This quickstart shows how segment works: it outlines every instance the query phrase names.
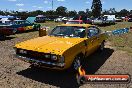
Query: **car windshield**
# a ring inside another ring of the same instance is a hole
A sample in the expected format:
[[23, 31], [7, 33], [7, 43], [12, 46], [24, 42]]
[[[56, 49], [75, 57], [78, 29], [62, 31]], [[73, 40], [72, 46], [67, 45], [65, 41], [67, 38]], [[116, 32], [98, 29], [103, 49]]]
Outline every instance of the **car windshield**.
[[85, 37], [85, 28], [83, 27], [79, 27], [65, 26], [58, 26], [52, 30], [50, 36], [57, 36], [68, 37], [72, 37], [81, 38]]

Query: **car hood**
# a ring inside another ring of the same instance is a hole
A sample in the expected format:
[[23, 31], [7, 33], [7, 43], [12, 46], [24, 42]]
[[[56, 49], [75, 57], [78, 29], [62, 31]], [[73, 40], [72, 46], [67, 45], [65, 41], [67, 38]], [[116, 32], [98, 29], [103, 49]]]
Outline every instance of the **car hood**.
[[33, 39], [25, 41], [21, 43], [15, 45], [17, 46], [14, 47], [22, 49], [35, 51], [40, 52], [49, 53], [61, 55], [68, 49], [73, 46], [85, 40], [84, 38], [66, 38], [58, 37], [44, 36], [45, 37], [40, 37]]

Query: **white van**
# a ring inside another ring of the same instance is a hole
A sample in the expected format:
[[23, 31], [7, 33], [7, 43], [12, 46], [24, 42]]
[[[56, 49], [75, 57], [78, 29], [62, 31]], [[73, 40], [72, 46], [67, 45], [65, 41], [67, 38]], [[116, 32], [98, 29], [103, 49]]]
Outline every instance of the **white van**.
[[106, 19], [106, 23], [109, 24], [115, 24], [115, 18], [116, 20], [115, 15], [104, 15], [104, 16]]

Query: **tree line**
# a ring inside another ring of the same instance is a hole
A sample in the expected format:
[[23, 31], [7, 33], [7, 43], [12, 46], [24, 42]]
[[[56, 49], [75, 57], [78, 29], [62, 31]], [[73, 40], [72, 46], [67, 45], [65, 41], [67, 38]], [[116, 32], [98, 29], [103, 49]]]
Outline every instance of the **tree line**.
[[102, 15], [115, 15], [119, 17], [122, 17], [127, 16], [131, 14], [132, 14], [132, 10], [129, 11], [125, 9], [119, 10], [121, 11], [116, 11], [115, 8], [111, 8], [108, 10], [103, 10], [102, 12], [102, 7], [101, 0], [93, 0], [91, 8], [91, 10], [87, 9], [84, 11], [78, 11], [78, 12], [74, 10], [75, 11], [68, 11], [68, 9], [66, 7], [62, 6], [60, 6], [55, 10], [41, 11], [43, 10], [29, 11], [21, 11], [23, 12], [17, 11], [9, 11], [5, 10], [7, 11], [1, 11], [0, 9], [0, 15], [10, 15], [20, 17], [26, 17], [33, 16], [42, 15], [46, 16], [50, 18], [51, 17], [57, 17], [61, 16], [70, 17], [80, 16], [91, 17], [89, 18], [94, 17], [98, 17]]
[[[93, 11], [91, 11], [88, 9], [85, 10], [87, 11], [78, 11], [78, 12], [74, 10], [75, 11], [68, 11], [66, 7], [61, 6], [59, 7], [54, 11], [52, 10], [45, 11], [47, 12], [40, 10], [32, 11], [28, 12], [30, 11], [21, 11], [23, 12], [15, 11], [1, 11], [0, 9], [0, 15], [5, 15], [20, 16], [35, 16], [39, 15], [50, 16], [60, 16], [73, 17], [77, 15], [82, 15], [80, 16], [84, 15], [88, 17], [90, 17], [94, 16], [92, 12]], [[126, 16], [132, 14], [132, 10], [129, 11], [125, 9], [119, 10], [121, 11], [116, 11], [115, 8], [110, 8], [109, 10], [105, 10], [101, 12], [101, 15], [115, 15], [119, 17]]]
[[[1, 11], [0, 9], [0, 15], [5, 15], [20, 16], [35, 16], [40, 15], [51, 16], [55, 15], [53, 16], [65, 16], [72, 17], [78, 15], [85, 15], [89, 17], [93, 16], [92, 10], [91, 12], [89, 9], [86, 9], [86, 11], [78, 11], [78, 12], [74, 10], [75, 11], [68, 11], [66, 7], [61, 6], [57, 8], [56, 11], [50, 10], [46, 11], [46, 12], [41, 10], [31, 11], [32, 12], [26, 11], [21, 11], [23, 12], [15, 11]], [[103, 14], [108, 15], [115, 15], [121, 17], [122, 16], [126, 16], [132, 14], [132, 10], [129, 11], [125, 9], [119, 10], [121, 11], [116, 11], [115, 8], [109, 8], [111, 9], [102, 11], [101, 15], [105, 15]]]

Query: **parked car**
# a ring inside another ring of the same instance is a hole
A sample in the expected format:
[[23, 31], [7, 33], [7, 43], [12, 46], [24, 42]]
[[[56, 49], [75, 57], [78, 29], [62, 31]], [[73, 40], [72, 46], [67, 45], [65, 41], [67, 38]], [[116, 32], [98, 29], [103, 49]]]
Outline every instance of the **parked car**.
[[115, 19], [113, 18], [107, 18], [106, 16], [105, 22], [106, 20], [106, 24], [112, 25], [110, 24], [115, 24]]
[[38, 23], [44, 23], [46, 20], [46, 16], [41, 15], [37, 15], [39, 16], [36, 16], [35, 22]]
[[70, 20], [65, 23], [67, 24], [83, 24], [83, 21], [81, 20]]
[[1, 23], [0, 26], [0, 36], [7, 36], [15, 34], [17, 31], [17, 29], [13, 27], [12, 28], [10, 24], [5, 24]]
[[66, 17], [63, 17], [62, 20], [62, 22], [66, 23], [70, 18]]
[[63, 24], [59, 26], [57, 26], [53, 29], [49, 35], [41, 37], [36, 38], [19, 43], [15, 45], [14, 50], [15, 48], [17, 58], [18, 58], [31, 64], [31, 67], [42, 67], [46, 68], [62, 70], [66, 69], [71, 68], [76, 71], [81, 64], [83, 59], [88, 56], [92, 53], [96, 51], [98, 49], [102, 51], [104, 48], [104, 44], [107, 37], [105, 33], [103, 33], [100, 29], [95, 26], [88, 24]]
[[0, 24], [0, 35], [4, 35], [3, 36], [5, 35], [6, 36], [14, 34], [18, 32], [23, 32], [29, 30], [39, 30], [41, 25], [39, 24], [30, 23], [28, 20], [14, 20], [14, 21], [3, 23]]
[[57, 18], [53, 20], [56, 22], [62, 22], [62, 18], [64, 17], [60, 16]]
[[132, 18], [128, 18], [128, 22], [132, 22]]
[[18, 26], [19, 26], [18, 29], [18, 31], [20, 31], [19, 29], [24, 29], [21, 31], [33, 30], [39, 30], [40, 28], [40, 24], [37, 24], [31, 23], [27, 20], [14, 20], [14, 24]]
[[106, 20], [102, 17], [98, 17], [100, 18], [95, 18], [92, 23], [92, 24], [97, 25], [101, 25], [106, 24]]
[[84, 23], [88, 24], [92, 24], [92, 19], [91, 18], [87, 18], [87, 19]]
[[103, 17], [106, 22], [106, 24], [115, 24], [115, 15], [104, 15]]
[[116, 19], [116, 22], [123, 22], [123, 19], [120, 17], [116, 17], [115, 21]]
[[2, 18], [1, 20], [0, 18], [1, 23], [7, 23], [5, 24], [12, 23], [12, 21], [7, 18]]

